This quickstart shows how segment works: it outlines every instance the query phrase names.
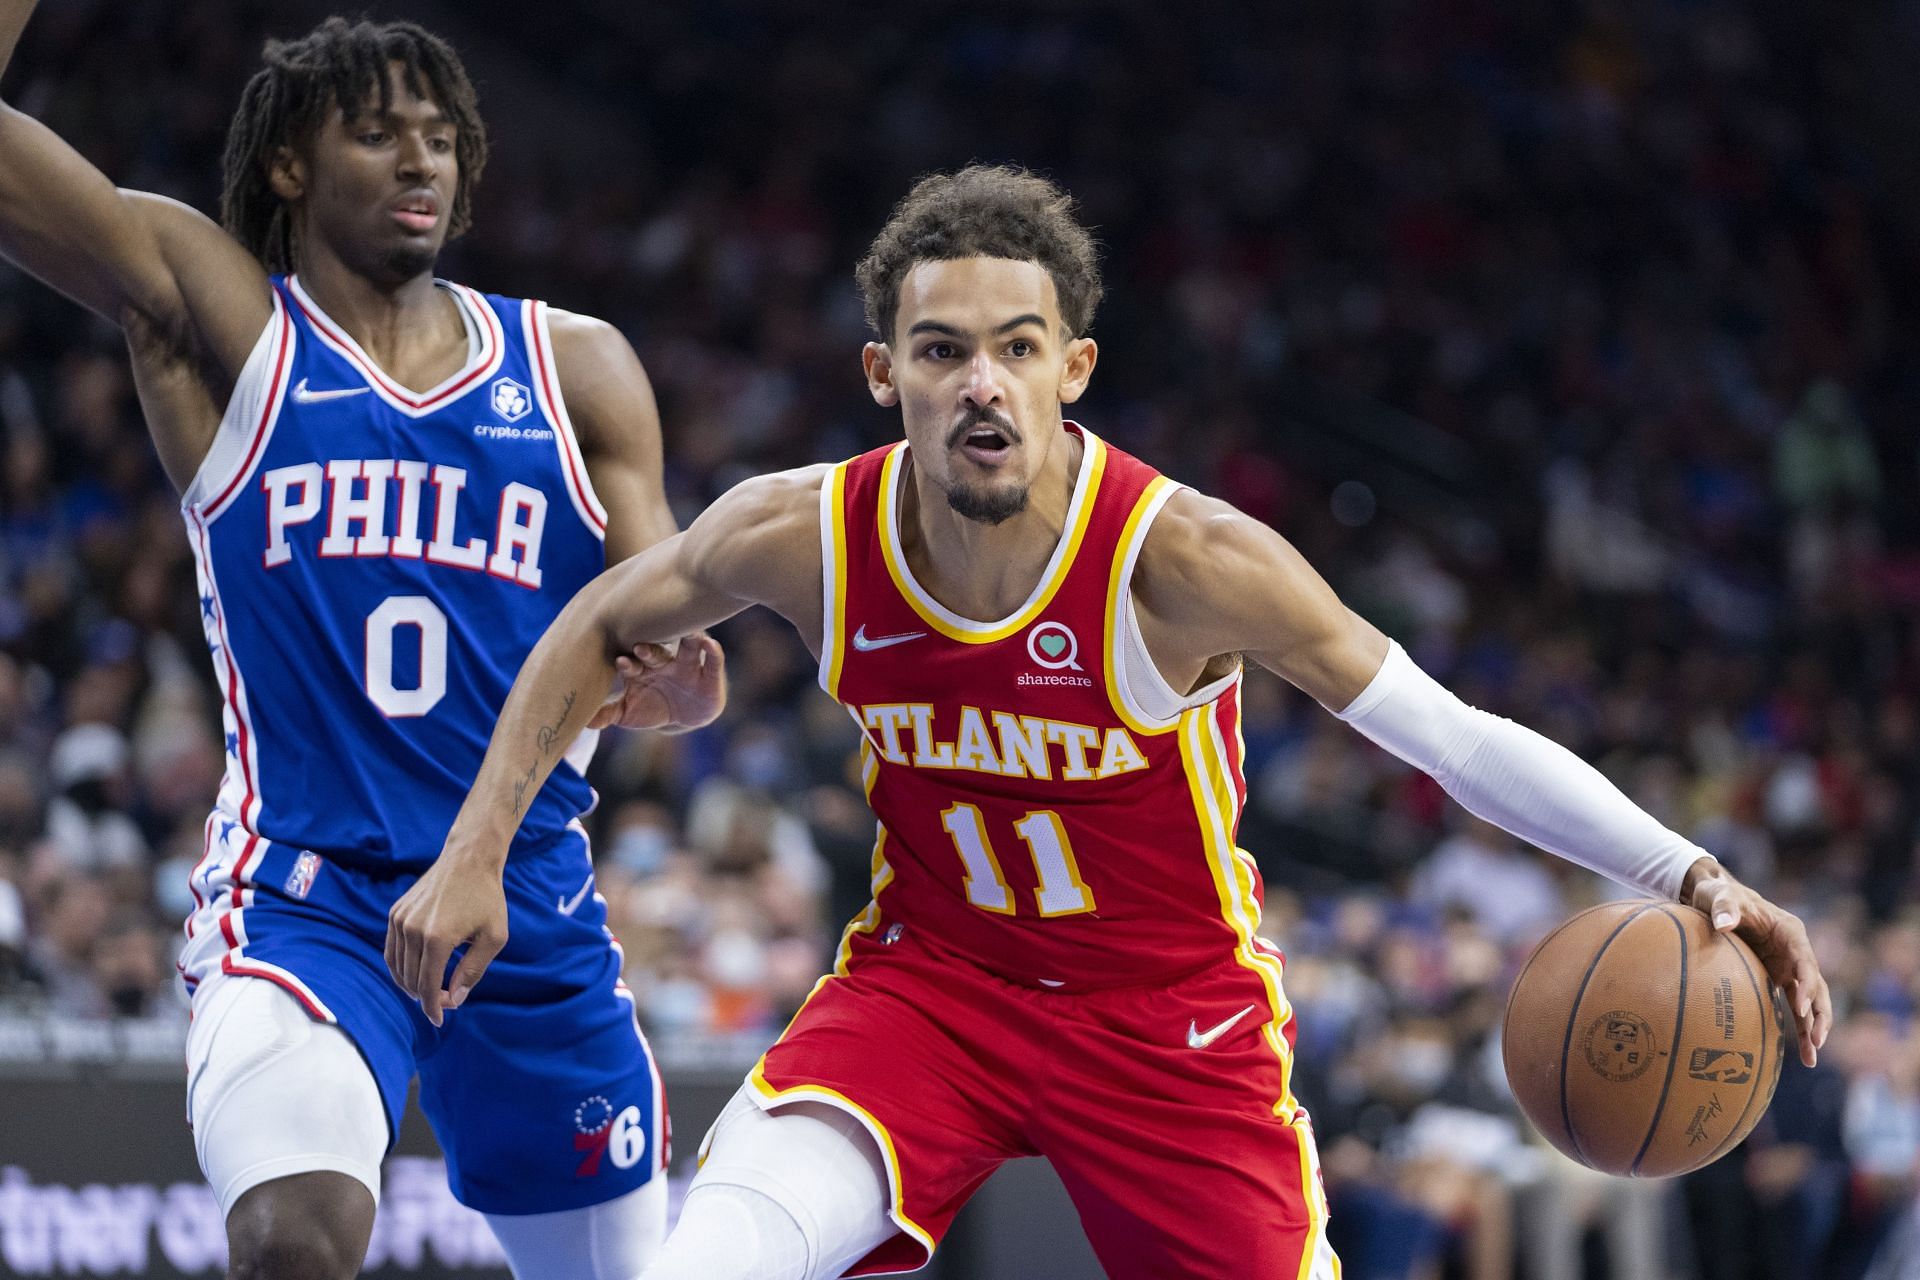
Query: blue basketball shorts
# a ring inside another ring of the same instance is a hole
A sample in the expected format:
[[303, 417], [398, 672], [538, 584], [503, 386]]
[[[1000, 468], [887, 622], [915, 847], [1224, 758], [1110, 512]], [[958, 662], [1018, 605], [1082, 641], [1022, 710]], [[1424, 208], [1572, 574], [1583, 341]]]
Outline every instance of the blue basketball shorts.
[[[462, 1005], [435, 1028], [389, 974], [383, 952], [389, 908], [419, 877], [370, 873], [250, 836], [217, 814], [209, 824], [209, 855], [193, 873], [197, 902], [180, 968], [190, 988], [217, 974], [271, 981], [292, 995], [311, 1017], [345, 1030], [372, 1072], [384, 1105], [390, 1139], [396, 1133], [411, 1079], [420, 1078], [419, 1102], [445, 1154], [452, 1191], [461, 1202], [486, 1214], [534, 1214], [579, 1208], [620, 1197], [663, 1171], [670, 1152], [663, 1085], [635, 1015], [632, 995], [620, 980], [622, 958], [596, 891], [585, 834], [576, 824], [546, 847], [517, 852], [504, 869], [510, 940]], [[216, 843], [236, 851], [215, 857]]]

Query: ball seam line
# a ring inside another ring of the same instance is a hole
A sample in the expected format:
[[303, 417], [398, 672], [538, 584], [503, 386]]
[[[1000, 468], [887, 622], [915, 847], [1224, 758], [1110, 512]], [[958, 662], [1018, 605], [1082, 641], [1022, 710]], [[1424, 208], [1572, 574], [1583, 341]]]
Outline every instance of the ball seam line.
[[1674, 1028], [1668, 1055], [1669, 1063], [1655, 1110], [1642, 1145], [1630, 1168], [1630, 1175], [1638, 1178], [1641, 1165], [1652, 1143], [1667, 1103], [1683, 1032], [1689, 972], [1689, 945], [1684, 923], [1663, 905], [1659, 913], [1673, 924], [1680, 937], [1680, 980]]
[[1573, 1035], [1579, 1020], [1580, 1008], [1594, 972], [1617, 937], [1635, 920], [1648, 911], [1655, 909], [1658, 904], [1650, 902], [1643, 905], [1615, 927], [1591, 959], [1570, 1007], [1560, 1063], [1560, 1100], [1563, 1125], [1580, 1161], [1593, 1167], [1571, 1118], [1568, 1084], [1568, 1073]]

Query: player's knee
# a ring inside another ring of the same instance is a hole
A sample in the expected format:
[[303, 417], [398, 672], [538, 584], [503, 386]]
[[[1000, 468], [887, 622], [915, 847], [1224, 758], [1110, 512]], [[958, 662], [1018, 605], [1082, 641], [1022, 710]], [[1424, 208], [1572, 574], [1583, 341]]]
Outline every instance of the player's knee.
[[696, 1185], [688, 1194], [677, 1224], [656, 1260], [642, 1273], [641, 1280], [810, 1280], [814, 1252], [806, 1233], [790, 1210], [772, 1197], [752, 1189], [726, 1184]]
[[346, 1280], [358, 1274], [372, 1232], [374, 1199], [362, 1183], [343, 1174], [319, 1172], [298, 1175], [261, 1184], [242, 1195], [226, 1218], [229, 1249], [228, 1280]]

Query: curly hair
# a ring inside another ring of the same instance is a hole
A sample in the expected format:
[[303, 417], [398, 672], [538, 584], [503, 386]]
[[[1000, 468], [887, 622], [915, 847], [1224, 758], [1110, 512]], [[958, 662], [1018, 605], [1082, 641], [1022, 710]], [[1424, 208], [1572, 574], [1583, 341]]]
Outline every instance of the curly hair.
[[388, 66], [398, 62], [408, 91], [436, 101], [456, 128], [457, 184], [450, 217], [449, 239], [462, 234], [470, 224], [472, 193], [486, 162], [488, 146], [474, 88], [456, 54], [446, 42], [409, 21], [377, 23], [332, 17], [298, 40], [269, 40], [263, 50], [264, 65], [247, 84], [229, 128], [223, 162], [222, 223], [230, 233], [272, 272], [292, 270], [294, 253], [292, 229], [285, 205], [272, 190], [267, 175], [275, 149], [306, 141], [333, 104], [352, 117], [374, 100], [382, 112], [392, 106]]
[[918, 262], [987, 257], [1036, 262], [1053, 277], [1064, 327], [1073, 338], [1086, 335], [1103, 292], [1095, 240], [1075, 218], [1073, 198], [1052, 182], [1020, 167], [972, 165], [952, 174], [935, 174], [920, 179], [899, 203], [855, 270], [868, 323], [884, 342], [892, 342], [902, 281]]

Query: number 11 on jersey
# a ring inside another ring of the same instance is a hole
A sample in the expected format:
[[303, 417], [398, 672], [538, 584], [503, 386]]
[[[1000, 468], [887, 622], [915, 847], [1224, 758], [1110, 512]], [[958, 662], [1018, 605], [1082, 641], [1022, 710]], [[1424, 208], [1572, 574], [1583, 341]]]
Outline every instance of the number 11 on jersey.
[[[1087, 913], [1095, 909], [1094, 895], [1081, 879], [1065, 828], [1056, 812], [1032, 811], [1013, 824], [1014, 831], [1029, 848], [1039, 880], [1035, 895], [1038, 912], [1042, 917]], [[978, 807], [958, 802], [942, 813], [942, 824], [953, 840], [966, 872], [965, 889], [969, 902], [985, 910], [1004, 915], [1017, 914], [1012, 891], [1003, 875]]]

